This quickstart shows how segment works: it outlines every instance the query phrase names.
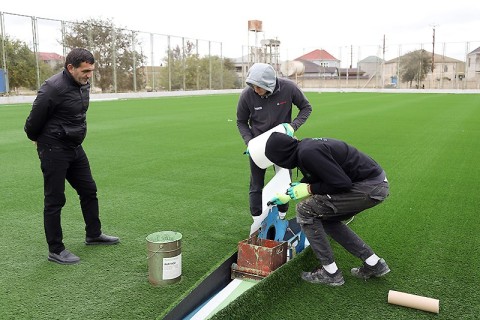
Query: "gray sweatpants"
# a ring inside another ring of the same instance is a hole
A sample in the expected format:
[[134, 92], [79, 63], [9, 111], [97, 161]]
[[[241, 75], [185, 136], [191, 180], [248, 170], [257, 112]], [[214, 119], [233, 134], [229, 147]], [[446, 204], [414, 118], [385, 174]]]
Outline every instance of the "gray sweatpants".
[[297, 204], [296, 209], [297, 220], [306, 236], [314, 253], [322, 265], [328, 265], [334, 262], [334, 255], [328, 239], [327, 235], [337, 242], [353, 255], [364, 261], [375, 252], [354, 232], [343, 222], [366, 209], [376, 206], [385, 200], [389, 193], [389, 186], [387, 181], [372, 185], [362, 182], [354, 183], [352, 189], [348, 192], [337, 194], [327, 195], [313, 195], [303, 200]]

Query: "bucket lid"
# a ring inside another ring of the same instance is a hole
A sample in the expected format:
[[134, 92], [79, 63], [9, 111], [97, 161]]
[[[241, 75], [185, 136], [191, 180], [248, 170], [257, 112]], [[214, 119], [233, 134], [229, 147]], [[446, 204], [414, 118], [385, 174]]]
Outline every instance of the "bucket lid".
[[146, 240], [153, 243], [167, 243], [180, 240], [182, 238], [182, 234], [178, 232], [170, 231], [163, 231], [159, 232], [156, 232], [151, 234], [147, 236]]

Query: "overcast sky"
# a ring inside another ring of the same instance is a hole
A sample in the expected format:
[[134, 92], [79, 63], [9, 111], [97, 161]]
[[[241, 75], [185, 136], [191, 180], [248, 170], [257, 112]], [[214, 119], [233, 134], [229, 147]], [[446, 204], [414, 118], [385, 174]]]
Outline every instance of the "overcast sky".
[[[400, 45], [424, 43], [424, 50], [432, 51], [433, 29], [435, 27], [436, 52], [442, 48], [442, 43], [446, 43], [447, 49], [458, 46], [459, 50], [465, 51], [465, 42], [471, 43], [470, 51], [480, 46], [480, 0], [433, 1], [427, 0], [382, 1], [378, 0], [352, 1], [341, 0], [331, 1], [298, 0], [294, 1], [270, 0], [245, 1], [212, 0], [157, 1], [137, 0], [124, 4], [119, 1], [103, 0], [79, 2], [63, 2], [47, 0], [4, 0], [0, 6], [0, 12], [71, 21], [82, 21], [90, 18], [101, 19], [112, 19], [117, 27], [134, 30], [221, 42], [224, 56], [235, 58], [242, 55], [242, 48], [264, 39], [276, 39], [280, 41], [280, 60], [290, 60], [316, 49], [325, 49], [336, 57], [342, 49], [347, 53], [348, 47], [382, 47], [384, 35], [388, 49]], [[248, 31], [248, 20], [262, 20], [263, 32], [256, 34]], [[376, 54], [382, 54], [380, 48]]]

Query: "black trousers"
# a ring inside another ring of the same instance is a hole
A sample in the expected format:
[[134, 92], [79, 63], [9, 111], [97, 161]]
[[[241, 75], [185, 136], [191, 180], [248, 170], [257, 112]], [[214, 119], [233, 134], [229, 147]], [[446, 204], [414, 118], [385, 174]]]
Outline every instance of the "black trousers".
[[86, 236], [91, 237], [98, 237], [101, 233], [101, 223], [99, 217], [99, 209], [96, 184], [92, 176], [89, 161], [81, 145], [74, 149], [69, 149], [38, 143], [37, 150], [44, 179], [44, 228], [49, 251], [57, 254], [64, 250], [63, 235], [61, 224], [61, 211], [66, 202], [65, 191], [65, 180], [76, 190], [79, 197], [82, 212], [85, 223]]
[[[249, 201], [250, 205], [250, 211], [252, 216], [258, 216], [262, 214], [262, 191], [265, 185], [265, 177], [266, 169], [262, 169], [257, 166], [254, 162], [251, 157], [249, 157], [250, 163], [250, 169], [251, 173], [250, 178]], [[278, 208], [279, 212], [287, 212], [289, 207], [288, 203], [283, 205], [279, 205]], [[291, 176], [291, 169], [290, 174]]]
[[353, 255], [364, 261], [375, 252], [352, 230], [343, 221], [348, 219], [365, 210], [379, 204], [385, 200], [389, 193], [389, 186], [387, 181], [374, 185], [367, 185], [363, 183], [355, 183], [350, 191], [344, 193], [328, 195], [314, 195], [307, 198], [298, 203], [296, 207], [297, 215], [297, 220], [310, 244], [311, 248], [322, 265], [328, 265], [334, 262], [334, 255], [329, 242], [327, 235], [342, 246]]

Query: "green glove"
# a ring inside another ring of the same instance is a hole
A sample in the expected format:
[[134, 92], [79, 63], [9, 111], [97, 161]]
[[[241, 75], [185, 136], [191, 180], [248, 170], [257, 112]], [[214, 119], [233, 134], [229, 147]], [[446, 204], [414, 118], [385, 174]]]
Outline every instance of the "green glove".
[[282, 124], [284, 127], [286, 131], [287, 132], [285, 133], [291, 137], [295, 136], [294, 135], [294, 130], [292, 126], [288, 123], [282, 123]]
[[288, 203], [290, 200], [290, 196], [286, 194], [276, 193], [276, 196], [270, 200], [267, 204], [268, 205], [282, 205]]
[[292, 199], [296, 200], [309, 196], [310, 194], [308, 190], [308, 184], [304, 183], [291, 183], [291, 187], [287, 189], [287, 193], [290, 197]]

